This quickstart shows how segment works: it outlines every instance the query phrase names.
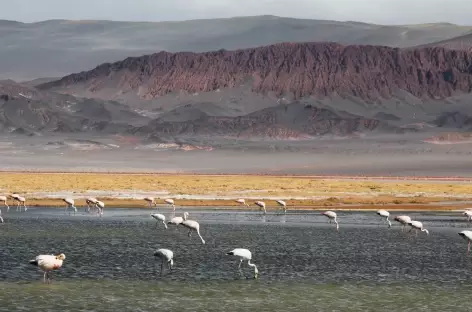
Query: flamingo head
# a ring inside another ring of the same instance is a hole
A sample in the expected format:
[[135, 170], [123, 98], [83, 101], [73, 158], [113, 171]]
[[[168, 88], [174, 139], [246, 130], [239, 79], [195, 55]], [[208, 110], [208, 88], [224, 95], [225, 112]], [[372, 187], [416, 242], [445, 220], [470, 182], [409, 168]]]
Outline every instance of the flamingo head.
[[65, 254], [61, 253], [62, 254], [56, 255], [56, 259], [61, 260], [65, 260], [66, 257]]

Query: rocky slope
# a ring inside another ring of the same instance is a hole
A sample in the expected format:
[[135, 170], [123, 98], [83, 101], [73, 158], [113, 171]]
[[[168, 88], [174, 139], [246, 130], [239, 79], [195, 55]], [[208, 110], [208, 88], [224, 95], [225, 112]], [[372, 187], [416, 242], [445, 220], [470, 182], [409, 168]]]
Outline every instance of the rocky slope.
[[118, 103], [93, 99], [81, 99], [66, 95], [58, 94], [53, 92], [43, 91], [11, 81], [0, 81], [0, 131], [31, 135], [52, 132], [98, 132], [113, 133], [125, 131], [129, 124], [139, 125], [147, 122], [148, 118], [141, 116], [127, 107]]
[[163, 50], [173, 52], [183, 51], [202, 52], [223, 48], [229, 50], [254, 47], [284, 42], [315, 42], [332, 41], [344, 44], [361, 44], [384, 45], [396, 47], [409, 47], [444, 40], [462, 35], [472, 31], [472, 27], [444, 23], [421, 25], [393, 26], [368, 24], [364, 23], [298, 19], [272, 16], [256, 16], [222, 19], [193, 20], [178, 22], [145, 23], [141, 22], [53, 20], [31, 23], [0, 21], [0, 36], [2, 40], [0, 47], [0, 79], [11, 78], [19, 81], [47, 77], [60, 77], [70, 73], [93, 68], [98, 64], [115, 61], [131, 56], [139, 56]]
[[264, 93], [273, 92], [277, 95], [292, 94], [297, 98], [311, 96], [322, 97], [334, 94], [349, 95], [362, 99], [373, 100], [392, 97], [395, 92], [401, 90], [420, 98], [446, 98], [457, 92], [469, 92], [472, 87], [472, 52], [454, 51], [442, 48], [426, 48], [404, 51], [393, 48], [378, 46], [345, 46], [333, 43], [285, 43], [256, 48], [232, 51], [222, 50], [204, 53], [171, 53], [163, 52], [135, 58], [128, 58], [120, 62], [103, 64], [90, 71], [70, 75], [58, 80], [39, 85], [40, 89], [66, 90], [72, 88], [92, 93], [111, 92], [115, 95], [132, 94], [147, 99], [152, 99], [174, 92], [184, 91], [189, 93], [210, 92], [239, 86], [250, 79], [253, 92]]

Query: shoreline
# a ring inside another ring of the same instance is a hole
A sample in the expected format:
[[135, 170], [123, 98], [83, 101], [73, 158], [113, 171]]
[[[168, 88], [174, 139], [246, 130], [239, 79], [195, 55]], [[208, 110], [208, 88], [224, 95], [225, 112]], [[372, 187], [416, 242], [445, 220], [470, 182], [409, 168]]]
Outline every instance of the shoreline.
[[[328, 210], [343, 211], [375, 211], [382, 209], [392, 211], [428, 211], [435, 212], [460, 211], [472, 206], [472, 204], [459, 201], [455, 203], [445, 203], [409, 204], [352, 204], [320, 205], [313, 202], [305, 201], [298, 201], [292, 205], [287, 200], [287, 210], [310, 211], [324, 211]], [[209, 209], [257, 211], [261, 209], [252, 202], [249, 207], [235, 204], [234, 200], [189, 200], [181, 199], [176, 201], [176, 211], [183, 209], [198, 209], [205, 208]], [[133, 200], [127, 199], [105, 198], [99, 198], [106, 204], [105, 209], [110, 208], [118, 209], [122, 208], [127, 209], [148, 209], [151, 211], [156, 211], [156, 207], [149, 208], [148, 204], [142, 200], [137, 199]], [[62, 199], [42, 198], [34, 198], [26, 201], [26, 207], [43, 207], [65, 209], [66, 206]], [[276, 204], [275, 201], [266, 201], [266, 207], [267, 211], [282, 211], [281, 207]], [[79, 209], [87, 207], [84, 199], [76, 199], [76, 208]], [[157, 208], [162, 209], [170, 209], [169, 205], [158, 203]], [[16, 209], [16, 205], [12, 201], [8, 202], [10, 209]], [[2, 209], [6, 208], [1, 206]]]

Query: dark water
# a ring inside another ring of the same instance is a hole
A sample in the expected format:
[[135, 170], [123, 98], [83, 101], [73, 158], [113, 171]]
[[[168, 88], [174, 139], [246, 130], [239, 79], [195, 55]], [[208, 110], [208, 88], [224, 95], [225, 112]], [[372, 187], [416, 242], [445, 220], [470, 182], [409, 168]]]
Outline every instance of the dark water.
[[[42, 310], [51, 311], [152, 311], [160, 310], [197, 311], [366, 311], [470, 311], [469, 295], [472, 288], [472, 261], [466, 254], [467, 244], [457, 233], [468, 226], [461, 214], [407, 213], [414, 219], [422, 221], [431, 235], [404, 233], [396, 224], [389, 230], [374, 213], [339, 212], [340, 233], [319, 213], [294, 212], [285, 216], [270, 214], [264, 217], [254, 212], [208, 210], [204, 211], [191, 209], [189, 219], [200, 221], [202, 235], [208, 244], [202, 245], [196, 234], [189, 238], [184, 228], [170, 227], [166, 230], [149, 217], [151, 210], [137, 209], [107, 209], [103, 218], [82, 214], [67, 217], [62, 210], [43, 208], [19, 213], [12, 211], [3, 214], [5, 222], [0, 228], [0, 311]], [[42, 285], [42, 273], [27, 263], [38, 254], [65, 253], [67, 257], [62, 268], [52, 274], [53, 284]], [[254, 272], [243, 263], [244, 276], [240, 276], [237, 269], [238, 259], [224, 254], [236, 247], [249, 248], [253, 253], [253, 262], [260, 268], [259, 280], [247, 279]], [[158, 248], [168, 248], [174, 252], [175, 270], [159, 277], [160, 262], [153, 258], [153, 252]]]

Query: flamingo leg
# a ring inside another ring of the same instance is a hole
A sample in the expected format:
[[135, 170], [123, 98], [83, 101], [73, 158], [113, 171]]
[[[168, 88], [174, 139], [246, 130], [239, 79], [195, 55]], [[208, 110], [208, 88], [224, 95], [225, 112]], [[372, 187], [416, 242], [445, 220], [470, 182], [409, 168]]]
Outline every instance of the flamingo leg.
[[44, 272], [43, 277], [43, 283], [46, 283], [46, 280], [47, 272]]
[[468, 244], [467, 254], [471, 253], [470, 252], [470, 248], [471, 242], [469, 239]]
[[188, 233], [188, 237], [191, 237], [192, 230], [191, 229]]
[[162, 276], [163, 275], [163, 271], [164, 261], [163, 259], [161, 263], [161, 267], [160, 276]]

